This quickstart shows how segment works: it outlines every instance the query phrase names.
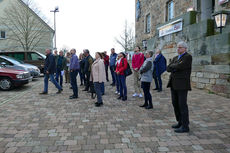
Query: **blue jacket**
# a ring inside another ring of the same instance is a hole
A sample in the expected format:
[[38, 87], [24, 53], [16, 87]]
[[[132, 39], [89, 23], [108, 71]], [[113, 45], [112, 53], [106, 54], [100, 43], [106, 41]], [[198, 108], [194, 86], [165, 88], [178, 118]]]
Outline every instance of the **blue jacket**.
[[54, 55], [51, 53], [47, 55], [46, 56], [44, 68], [44, 72], [45, 74], [47, 70], [48, 71], [50, 75], [51, 74], [54, 74], [56, 71], [56, 63]]
[[154, 65], [154, 69], [156, 76], [159, 76], [166, 71], [167, 63], [166, 59], [165, 58], [162, 54], [159, 54], [155, 59], [153, 63]]
[[111, 54], [110, 57], [110, 66], [115, 66], [116, 62], [117, 54], [115, 53], [113, 54]]

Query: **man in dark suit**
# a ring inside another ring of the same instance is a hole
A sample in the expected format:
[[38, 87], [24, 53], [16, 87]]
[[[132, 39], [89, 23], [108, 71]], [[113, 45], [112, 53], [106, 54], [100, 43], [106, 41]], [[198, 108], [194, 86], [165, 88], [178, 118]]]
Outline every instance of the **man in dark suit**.
[[184, 42], [179, 42], [177, 45], [177, 51], [179, 55], [173, 58], [173, 59], [167, 68], [167, 71], [171, 73], [169, 82], [167, 86], [171, 88], [171, 92], [172, 102], [174, 109], [175, 116], [178, 123], [172, 126], [172, 128], [175, 128], [175, 132], [180, 133], [189, 132], [189, 113], [187, 103], [187, 95], [189, 90], [191, 90], [190, 78], [191, 74], [192, 62], [192, 56], [188, 53], [187, 52], [187, 44]]
[[56, 64], [54, 55], [51, 53], [51, 49], [46, 49], [46, 56], [44, 68], [44, 88], [43, 92], [39, 93], [42, 94], [48, 94], [48, 82], [50, 77], [50, 81], [55, 85], [58, 90], [57, 94], [61, 93], [63, 89], [62, 88], [57, 82], [54, 78], [54, 74], [56, 70]]

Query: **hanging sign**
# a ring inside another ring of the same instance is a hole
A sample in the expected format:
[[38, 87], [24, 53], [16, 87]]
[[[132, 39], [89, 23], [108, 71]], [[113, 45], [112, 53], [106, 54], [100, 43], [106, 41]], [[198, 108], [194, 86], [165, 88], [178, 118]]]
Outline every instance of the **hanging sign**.
[[160, 37], [174, 33], [181, 31], [182, 31], [183, 27], [182, 19], [178, 19], [178, 20], [172, 22], [158, 28], [159, 32], [159, 37]]

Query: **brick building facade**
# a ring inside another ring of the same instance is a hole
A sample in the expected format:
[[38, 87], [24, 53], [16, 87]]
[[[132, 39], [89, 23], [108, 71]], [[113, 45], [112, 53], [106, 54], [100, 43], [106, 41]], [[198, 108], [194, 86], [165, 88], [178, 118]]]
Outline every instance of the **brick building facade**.
[[136, 44], [141, 46], [147, 50], [153, 50], [157, 48], [161, 48], [162, 52], [166, 57], [168, 62], [176, 55], [176, 43], [182, 40], [187, 42], [189, 46], [189, 51], [193, 56], [192, 84], [196, 87], [202, 89], [206, 89], [214, 93], [225, 96], [230, 97], [230, 21], [229, 19], [230, 13], [227, 17], [226, 25], [221, 34], [217, 27], [213, 15], [215, 12], [224, 11], [230, 11], [230, 2], [227, 0], [163, 0], [159, 1], [155, 0], [136, 0]]

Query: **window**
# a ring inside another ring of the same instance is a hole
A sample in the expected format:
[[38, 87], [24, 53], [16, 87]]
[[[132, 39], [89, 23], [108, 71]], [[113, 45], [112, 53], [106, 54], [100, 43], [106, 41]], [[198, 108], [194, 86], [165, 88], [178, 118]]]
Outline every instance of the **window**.
[[0, 59], [0, 63], [6, 63], [6, 65], [14, 65], [12, 63], [5, 59], [1, 58]]
[[21, 61], [24, 61], [25, 57], [24, 53], [14, 53], [14, 58]]
[[149, 13], [146, 17], [146, 33], [150, 33], [151, 29], [151, 17]]
[[170, 19], [174, 18], [174, 4], [173, 0], [171, 0], [167, 2], [167, 18], [166, 16], [167, 21], [172, 20]]
[[6, 32], [4, 31], [0, 31], [0, 39], [5, 39], [6, 37]]
[[42, 57], [36, 53], [27, 53], [27, 59], [30, 60], [36, 61], [41, 59]]

